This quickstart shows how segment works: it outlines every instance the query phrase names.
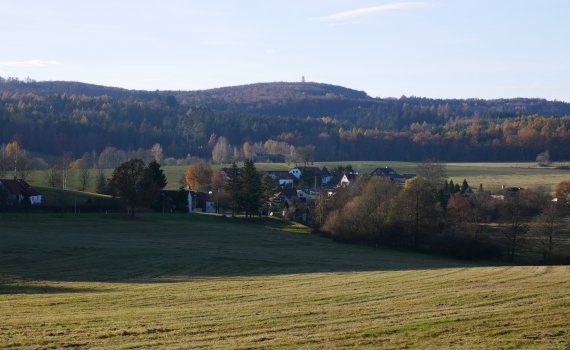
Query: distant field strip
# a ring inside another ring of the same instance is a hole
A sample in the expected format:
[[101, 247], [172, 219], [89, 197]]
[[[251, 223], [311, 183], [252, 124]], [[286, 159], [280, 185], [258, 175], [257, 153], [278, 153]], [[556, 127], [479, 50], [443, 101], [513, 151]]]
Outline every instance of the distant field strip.
[[[539, 185], [545, 185], [553, 189], [560, 181], [570, 180], [570, 170], [563, 170], [552, 168], [538, 168], [536, 163], [450, 163], [446, 165], [448, 176], [455, 182], [461, 183], [465, 178], [473, 188], [483, 184], [485, 188], [495, 190], [504, 185], [508, 186], [531, 187]], [[332, 168], [339, 165], [352, 165], [355, 171], [362, 173], [369, 173], [378, 167], [390, 166], [400, 173], [416, 173], [416, 163], [388, 161], [343, 161], [341, 162], [316, 162], [314, 165]], [[174, 190], [183, 185], [182, 179], [187, 166], [166, 166], [162, 168], [168, 180], [167, 189]], [[47, 186], [47, 171], [31, 171], [29, 178], [30, 183], [37, 186]], [[255, 163], [258, 170], [288, 170], [295, 164], [276, 163]], [[80, 176], [78, 170], [70, 170], [69, 189], [78, 189]], [[95, 191], [95, 178], [98, 170], [92, 170], [88, 190]], [[112, 173], [112, 169], [105, 169], [104, 173], [108, 178]], [[214, 164], [212, 169], [217, 169], [224, 166], [231, 166], [227, 164], [222, 165]], [[558, 165], [567, 165], [567, 163], [561, 163]]]
[[287, 232], [291, 228], [276, 221], [253, 224], [223, 220], [211, 217], [154, 216], [132, 221], [105, 217], [68, 218], [46, 217], [24, 221], [15, 216], [3, 219], [0, 215], [0, 348], [37, 349], [54, 348], [103, 349], [160, 348], [264, 349], [411, 348], [567, 349], [570, 345], [570, 266], [480, 266], [426, 256], [336, 243], [308, 234]]

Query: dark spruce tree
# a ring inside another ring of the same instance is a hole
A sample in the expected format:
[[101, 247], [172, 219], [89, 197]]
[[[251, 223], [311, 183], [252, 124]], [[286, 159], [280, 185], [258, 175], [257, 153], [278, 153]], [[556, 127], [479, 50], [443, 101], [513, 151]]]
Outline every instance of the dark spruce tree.
[[239, 212], [243, 206], [242, 194], [241, 191], [241, 181], [240, 170], [235, 162], [234, 162], [226, 175], [228, 179], [227, 180], [225, 188], [228, 193], [230, 197], [231, 206], [232, 210], [232, 216]]
[[243, 199], [243, 205], [246, 217], [253, 217], [253, 215], [258, 214], [261, 206], [262, 193], [262, 189], [260, 176], [256, 169], [253, 160], [246, 160], [242, 169], [241, 188], [241, 195]]
[[261, 177], [262, 197], [262, 204], [267, 215], [269, 215], [270, 199], [274, 194], [277, 190], [278, 186], [276, 182], [273, 178], [266, 174]]
[[147, 166], [145, 170], [145, 174], [142, 180], [142, 186], [144, 190], [145, 201], [151, 204], [152, 209], [158, 211], [163, 210], [164, 204], [160, 197], [161, 191], [167, 184], [166, 176], [164, 175], [163, 171], [160, 166], [156, 161], [151, 161]]

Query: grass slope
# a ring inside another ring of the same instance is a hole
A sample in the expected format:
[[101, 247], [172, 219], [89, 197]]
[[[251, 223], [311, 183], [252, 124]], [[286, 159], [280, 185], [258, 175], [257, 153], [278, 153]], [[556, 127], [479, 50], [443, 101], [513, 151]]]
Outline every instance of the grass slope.
[[113, 216], [28, 216], [15, 214], [0, 216], [0, 348], [92, 348], [99, 349], [166, 348], [214, 348], [218, 349], [289, 348], [512, 348], [564, 349], [569, 347], [570, 323], [570, 267], [477, 266], [439, 258], [365, 247], [339, 244], [308, 234], [305, 228], [273, 220], [251, 223], [205, 215], [184, 216], [156, 215], [130, 220]]

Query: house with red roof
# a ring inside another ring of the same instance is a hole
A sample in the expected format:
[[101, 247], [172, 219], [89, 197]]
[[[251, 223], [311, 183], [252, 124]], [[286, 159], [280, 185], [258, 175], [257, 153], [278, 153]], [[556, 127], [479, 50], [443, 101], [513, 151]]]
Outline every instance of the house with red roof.
[[31, 204], [34, 205], [41, 204], [42, 200], [42, 195], [38, 191], [25, 181], [21, 179], [0, 179], [0, 190], [6, 191], [8, 198], [8, 202], [15, 203], [22, 203], [24, 199], [28, 198]]

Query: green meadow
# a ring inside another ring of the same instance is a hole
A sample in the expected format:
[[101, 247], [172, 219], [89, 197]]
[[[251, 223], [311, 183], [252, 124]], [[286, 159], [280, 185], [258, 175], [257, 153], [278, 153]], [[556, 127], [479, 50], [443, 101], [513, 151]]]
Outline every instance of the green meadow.
[[[502, 186], [527, 188], [531, 187], [544, 186], [553, 191], [557, 184], [565, 180], [570, 180], [570, 170], [562, 170], [555, 167], [539, 167], [534, 163], [447, 163], [446, 167], [448, 176], [456, 183], [466, 179], [472, 187], [477, 188], [482, 183], [485, 189], [496, 191]], [[415, 173], [417, 164], [408, 162], [376, 161], [347, 161], [345, 162], [315, 162], [314, 166], [326, 166], [330, 168], [340, 165], [352, 165], [355, 171], [362, 173], [369, 173], [376, 168], [389, 166], [401, 173]], [[183, 177], [187, 166], [164, 166], [163, 170], [168, 180], [167, 189], [174, 190], [179, 188], [183, 183]], [[47, 171], [32, 171], [29, 176], [29, 183], [38, 186], [47, 186]], [[256, 167], [260, 170], [287, 170], [294, 166], [293, 164], [279, 163], [256, 163]], [[70, 171], [69, 189], [79, 189], [79, 171]], [[98, 171], [92, 170], [88, 190], [93, 191], [95, 187], [95, 176]], [[227, 164], [222, 165], [214, 164], [213, 169], [231, 166]], [[105, 169], [104, 173], [109, 178], [112, 173], [112, 169]], [[569, 165], [566, 163], [559, 163], [555, 165]]]
[[492, 266], [365, 246], [342, 244], [311, 234], [304, 226], [271, 219], [251, 221], [207, 215], [145, 215], [132, 218], [115, 215], [0, 214], [0, 349], [186, 349], [335, 349], [339, 348], [502, 349], [569, 349], [570, 343], [570, 266]]

